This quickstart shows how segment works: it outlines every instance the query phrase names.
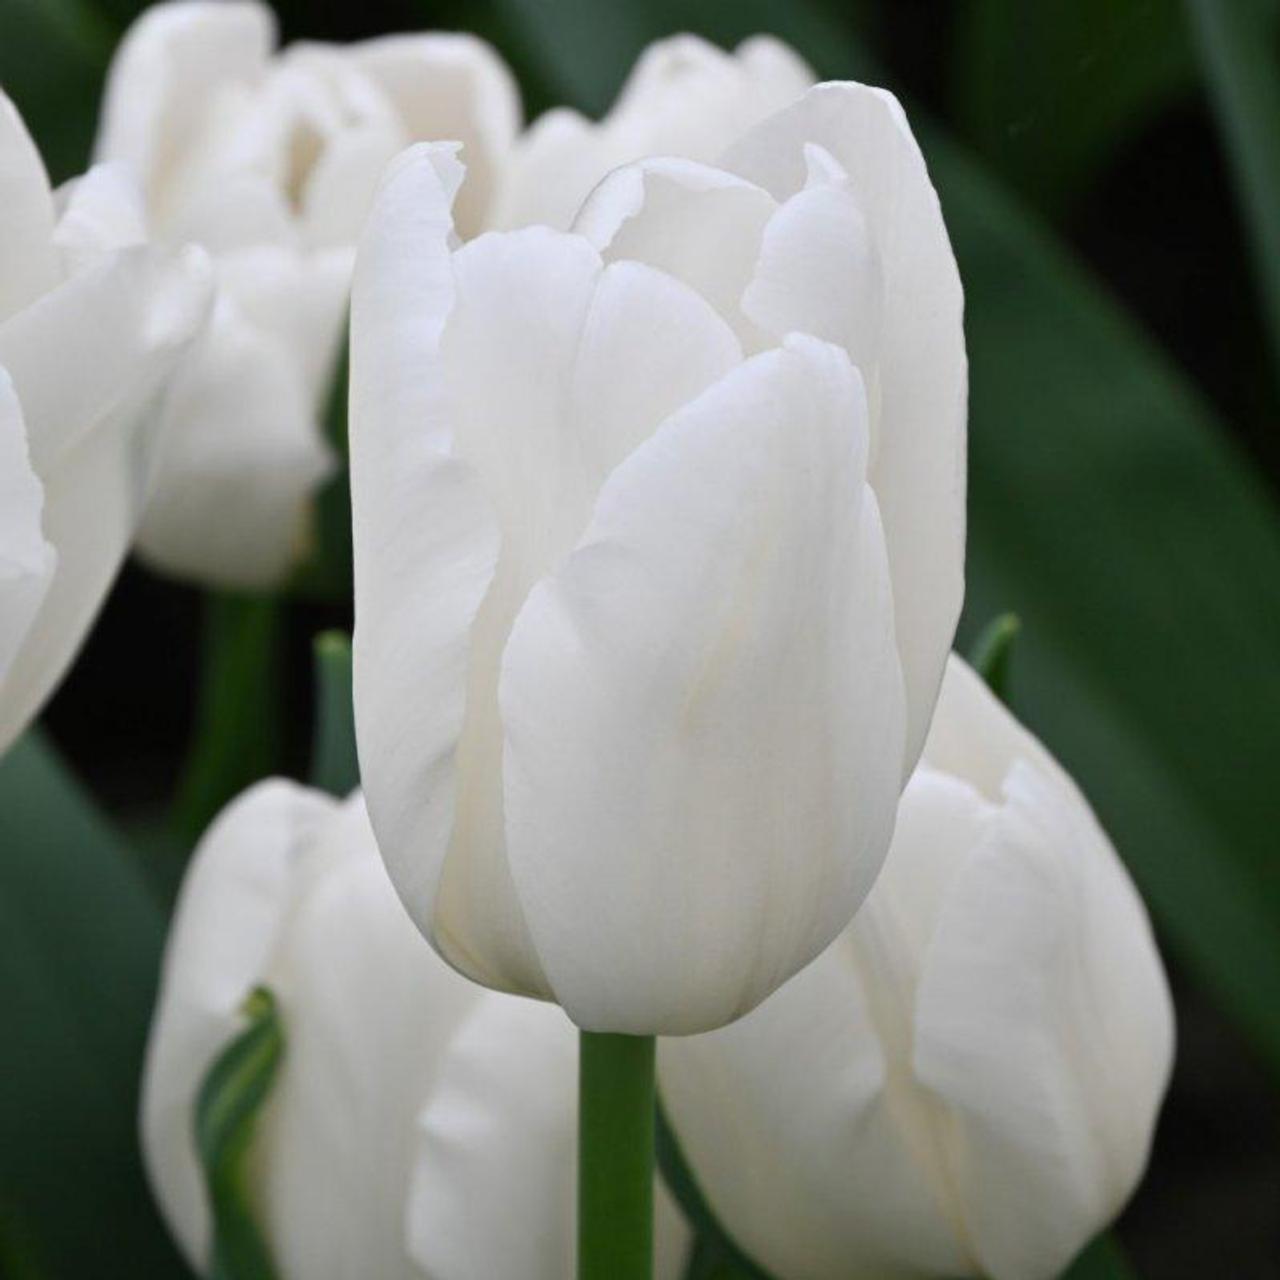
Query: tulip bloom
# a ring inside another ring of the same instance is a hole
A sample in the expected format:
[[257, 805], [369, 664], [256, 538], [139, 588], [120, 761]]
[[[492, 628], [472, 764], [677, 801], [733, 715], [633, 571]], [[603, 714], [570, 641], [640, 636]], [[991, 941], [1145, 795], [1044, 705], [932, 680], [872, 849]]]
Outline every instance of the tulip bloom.
[[[411, 926], [386, 876], [359, 796], [345, 802], [278, 780], [252, 788], [225, 810], [203, 840], [187, 873], [170, 937], [143, 1081], [142, 1130], [147, 1169], [164, 1214], [193, 1267], [203, 1274], [211, 1245], [210, 1215], [194, 1141], [194, 1108], [202, 1081], [219, 1052], [240, 1030], [239, 1008], [249, 990], [264, 984], [276, 994], [285, 1036], [285, 1055], [253, 1136], [252, 1206], [283, 1280], [420, 1277], [442, 1280], [561, 1280], [573, 1272], [574, 1028], [552, 1007], [483, 992], [444, 966]], [[678, 1280], [688, 1249], [689, 1231], [670, 1201], [660, 1199], [661, 1280]]]
[[169, 443], [138, 549], [160, 569], [216, 585], [259, 588], [279, 582], [306, 553], [312, 496], [333, 467], [318, 418], [329, 393], [346, 311], [353, 244], [385, 162], [414, 139], [461, 139], [477, 177], [462, 215], [475, 230], [485, 215], [499, 164], [519, 124], [518, 97], [508, 70], [486, 44], [465, 35], [392, 36], [343, 47], [303, 43], [274, 54], [274, 19], [265, 3], [189, 1], [151, 6], [129, 29], [112, 62], [97, 145], [98, 158], [127, 163], [142, 179], [150, 228], [162, 240], [203, 244], [217, 261], [219, 292], [211, 325], [183, 370], [167, 404]]
[[0, 751], [7, 747], [33, 717], [64, 673], [103, 600], [136, 529], [151, 479], [157, 441], [152, 403], [207, 311], [211, 280], [207, 262], [198, 251], [159, 251], [143, 246], [139, 202], [125, 175], [109, 167], [98, 167], [60, 192], [61, 211], [35, 146], [11, 102], [0, 93]]
[[557, 1000], [585, 1030], [675, 1034], [706, 1030], [742, 1016], [831, 942], [869, 890], [888, 846], [897, 800], [922, 745], [963, 592], [965, 372], [959, 279], [924, 162], [894, 99], [860, 85], [822, 85], [734, 145], [721, 169], [686, 161], [653, 161], [616, 172], [588, 201], [572, 234], [541, 228], [485, 235], [459, 248], [448, 206], [464, 175], [449, 147], [416, 147], [389, 171], [362, 241], [353, 290], [351, 440], [356, 586], [356, 713], [365, 791], [382, 853], [412, 917], [450, 963], [483, 984]]
[[1101, 827], [1070, 778], [961, 661], [952, 659], [922, 763], [904, 794], [892, 850], [871, 896], [845, 933], [811, 967], [749, 1017], [715, 1034], [663, 1044], [660, 1071], [667, 1108], [701, 1188], [731, 1235], [766, 1269], [789, 1280], [867, 1277], [984, 1275], [997, 1280], [1050, 1280], [1117, 1213], [1141, 1177], [1171, 1067], [1174, 1019], [1167, 985], [1142, 903]]

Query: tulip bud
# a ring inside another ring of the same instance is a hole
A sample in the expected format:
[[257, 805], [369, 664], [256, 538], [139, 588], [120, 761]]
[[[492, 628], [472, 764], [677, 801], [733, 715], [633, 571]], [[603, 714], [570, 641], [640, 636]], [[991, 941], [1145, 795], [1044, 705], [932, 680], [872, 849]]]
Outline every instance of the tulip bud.
[[[288, 783], [270, 780], [248, 791], [225, 810], [199, 845], [184, 884], [168, 944], [143, 1081], [142, 1131], [145, 1160], [156, 1197], [194, 1269], [205, 1273], [213, 1231], [193, 1127], [196, 1100], [209, 1068], [240, 1029], [242, 1004], [250, 990], [266, 986], [278, 1003], [286, 1048], [250, 1143], [250, 1207], [283, 1280], [426, 1277], [436, 1280], [560, 1280], [572, 1273], [576, 1128], [574, 1029], [555, 1008], [483, 992], [444, 966], [412, 927], [385, 875], [359, 795], [344, 803]], [[670, 1200], [659, 1199], [660, 1280], [677, 1280], [688, 1248], [688, 1230]]]
[[54, 195], [39, 155], [14, 106], [0, 93], [0, 565], [0, 752], [6, 748], [35, 715], [70, 663], [107, 591], [139, 522], [153, 475], [157, 441], [153, 401], [207, 313], [211, 283], [208, 263], [198, 250], [164, 251], [142, 247], [136, 194], [121, 171], [100, 166]]
[[684, 34], [653, 43], [641, 54], [610, 111], [598, 124], [567, 108], [553, 108], [538, 119], [515, 143], [507, 164], [491, 225], [508, 228], [540, 223], [567, 230], [591, 189], [613, 169], [650, 155], [674, 156], [714, 163], [726, 146], [758, 122], [799, 98], [816, 80], [812, 71], [792, 49], [772, 37], [758, 36], [745, 41], [730, 55], [697, 36]]
[[96, 155], [129, 165], [142, 180], [150, 226], [162, 241], [202, 243], [216, 259], [220, 292], [212, 323], [183, 369], [166, 403], [168, 441], [156, 493], [139, 540], [142, 555], [162, 570], [215, 585], [256, 588], [276, 584], [306, 556], [313, 496], [334, 465], [320, 424], [345, 319], [352, 249], [380, 172], [389, 159], [416, 138], [459, 138], [478, 174], [466, 212], [475, 229], [485, 215], [498, 165], [518, 127], [519, 107], [513, 80], [490, 48], [472, 37], [451, 34], [389, 37], [343, 47], [301, 43], [274, 54], [274, 18], [257, 0], [187, 1], [151, 6], [130, 27], [111, 64]]
[[361, 244], [353, 293], [351, 430], [356, 603], [356, 727], [370, 812], [389, 871], [417, 924], [452, 965], [491, 987], [555, 999], [586, 1030], [678, 1034], [707, 1030], [745, 1014], [835, 938], [869, 890], [888, 846], [897, 800], [922, 745], [962, 596], [966, 379], [959, 282], [935, 195], [897, 103], [881, 92], [849, 84], [821, 86], [734, 146], [732, 170], [681, 161], [649, 162], [614, 173], [588, 201], [572, 234], [534, 227], [458, 244], [448, 206], [464, 175], [449, 147], [416, 147], [390, 168]]
[[664, 1043], [659, 1070], [666, 1106], [689, 1163], [715, 1214], [740, 1246], [774, 1275], [800, 1280], [851, 1276], [988, 1276], [995, 1280], [1050, 1280], [1119, 1210], [1141, 1177], [1172, 1063], [1173, 1017], [1169, 992], [1143, 906], [1105, 834], [1071, 779], [961, 661], [952, 658], [921, 765], [904, 794], [891, 853], [875, 888], [849, 928], [813, 965], [746, 1019], [712, 1035]]

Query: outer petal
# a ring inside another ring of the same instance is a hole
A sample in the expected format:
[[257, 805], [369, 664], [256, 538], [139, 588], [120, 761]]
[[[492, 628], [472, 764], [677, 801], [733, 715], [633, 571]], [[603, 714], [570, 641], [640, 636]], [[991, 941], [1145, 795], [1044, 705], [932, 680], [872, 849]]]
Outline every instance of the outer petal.
[[12, 741], [43, 701], [67, 667], [103, 598], [140, 519], [154, 467], [155, 396], [205, 313], [210, 285], [207, 260], [197, 250], [174, 254], [135, 248], [68, 282], [0, 327], [0, 364], [8, 369], [23, 408], [33, 466], [45, 485], [44, 535], [57, 550], [58, 566], [41, 608], [9, 670], [0, 699], [0, 744]]
[[[560, 1280], [575, 1273], [576, 1032], [558, 1008], [493, 993], [484, 998], [456, 1035], [420, 1120], [407, 1217], [409, 1248], [421, 1271], [435, 1280]], [[677, 1280], [683, 1273], [690, 1241], [689, 1228], [660, 1181], [656, 1184], [655, 1280]]]
[[[448, 454], [451, 424], [441, 396], [440, 339], [453, 299], [449, 204], [462, 176], [450, 148], [419, 146], [389, 169], [360, 245], [353, 286], [350, 430], [356, 617], [354, 644], [357, 730], [368, 806], [378, 841], [399, 893], [422, 932], [432, 936], [435, 899], [455, 819], [457, 754], [466, 712], [470, 635], [498, 561], [499, 531], [473, 469]], [[536, 959], [519, 956], [515, 965], [536, 975]]]
[[660, 1086], [665, 1106], [692, 1169], [715, 1214], [741, 1247], [772, 1274], [792, 1280], [872, 1280], [970, 1274], [969, 1260], [956, 1239], [927, 1168], [917, 1163], [897, 1121], [901, 1090], [879, 1040], [879, 1030], [859, 972], [852, 939], [847, 933], [752, 1014], [712, 1034], [664, 1040], [659, 1047]]
[[[882, 262], [884, 299], [879, 372], [880, 422], [871, 479], [881, 505], [892, 570], [898, 633], [910, 711], [904, 779], [913, 766], [923, 744], [963, 596], [967, 372], [962, 325], [963, 293], [939, 206], [920, 153], [897, 101], [887, 92], [849, 83], [818, 85], [798, 102], [766, 121], [730, 149], [721, 163], [785, 201], [805, 187], [808, 169], [807, 144], [816, 144], [829, 153], [848, 175]], [[810, 330], [830, 337], [820, 323]]]
[[109, 72], [95, 152], [96, 158], [127, 162], [141, 180], [150, 201], [163, 203], [164, 187], [200, 128], [209, 103], [226, 87], [252, 83], [263, 73], [275, 34], [271, 10], [264, 4], [242, 0], [187, 0], [150, 7], [133, 23], [116, 52]]
[[53, 286], [59, 279], [58, 261], [51, 240], [54, 224], [54, 204], [48, 178], [39, 153], [14, 105], [7, 96], [0, 92], [0, 322]]
[[1113, 1217], [1133, 1190], [1147, 1161], [1155, 1116], [1168, 1081], [1174, 1047], [1171, 1001], [1144, 909], [1113, 849], [1081, 798], [1025, 759], [1014, 762], [1006, 777], [999, 815], [946, 894], [920, 979], [915, 1032], [915, 1065], [918, 1078], [950, 1106], [964, 1135], [952, 1153], [953, 1175], [967, 1202], [966, 1213], [983, 1271], [999, 1280], [1037, 1280], [1058, 1274], [1082, 1245]]
[[886, 564], [874, 499], [863, 482], [867, 443], [860, 383], [842, 352], [811, 339], [747, 362], [675, 416], [612, 475], [579, 550], [529, 596], [506, 647], [500, 696], [506, 737], [505, 794], [509, 856], [531, 931], [556, 997], [579, 1025], [595, 1030], [674, 1034], [710, 1029], [745, 1013], [818, 953], [844, 925], [868, 890], [887, 847], [898, 790], [897, 764], [903, 713]]
[[319, 828], [335, 811], [336, 803], [320, 794], [274, 779], [253, 787], [224, 811], [200, 844], [183, 885], [167, 946], [159, 996], [148, 1045], [142, 1084], [141, 1124], [143, 1152], [152, 1186], [170, 1227], [194, 1268], [204, 1269], [210, 1241], [209, 1214], [192, 1135], [192, 1108], [199, 1083], [214, 1057], [239, 1028], [239, 1008], [250, 990], [261, 981], [289, 910], [297, 864]]
[[0, 367], [0, 688], [42, 602], [56, 566], [57, 554], [43, 536], [41, 523], [44, 495], [42, 485], [31, 468], [21, 407], [7, 373]]
[[488, 221], [501, 171], [520, 125], [521, 109], [515, 80], [495, 50], [483, 41], [466, 34], [391, 35], [353, 45], [349, 51], [356, 64], [376, 81], [397, 107], [411, 141], [460, 140], [468, 178], [457, 199], [455, 217], [460, 235], [465, 239], [476, 235]]
[[412, 1120], [434, 1083], [440, 1060], [459, 1022], [483, 992], [448, 968], [431, 950], [403, 910], [378, 855], [362, 800], [357, 794], [325, 828], [312, 858], [320, 864], [303, 890], [265, 976], [280, 996], [288, 1043], [287, 1057], [263, 1118], [256, 1149], [260, 1214], [282, 1275], [310, 1280], [346, 1280], [359, 1274], [377, 1278], [418, 1277], [406, 1249], [405, 1207], [416, 1142]]
[[139, 531], [138, 550], [145, 560], [166, 572], [228, 587], [256, 589], [277, 584], [306, 553], [311, 499], [332, 466], [331, 454], [319, 434], [309, 395], [288, 351], [271, 335], [248, 324], [224, 298], [208, 328], [175, 375], [164, 405], [165, 437], [152, 498]]

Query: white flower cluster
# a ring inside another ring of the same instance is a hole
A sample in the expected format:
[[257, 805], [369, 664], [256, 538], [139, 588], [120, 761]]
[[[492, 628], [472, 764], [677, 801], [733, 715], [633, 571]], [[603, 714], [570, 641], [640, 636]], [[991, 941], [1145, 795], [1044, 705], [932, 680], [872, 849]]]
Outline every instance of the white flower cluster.
[[[279, 49], [262, 4], [188, 0], [151, 7], [124, 39], [109, 77], [94, 169], [55, 193], [13, 107], [0, 98], [0, 750], [26, 726], [67, 666], [130, 545], [161, 569], [214, 586], [278, 587], [305, 556], [317, 490], [335, 466], [319, 425], [350, 308], [350, 463], [355, 575], [355, 698], [363, 792], [342, 803], [279, 781], [261, 784], [228, 807], [195, 853], [171, 936], [144, 1080], [143, 1141], [155, 1191], [194, 1265], [206, 1265], [211, 1229], [191, 1119], [197, 1091], [257, 983], [277, 994], [290, 1048], [254, 1140], [254, 1202], [283, 1277], [565, 1278], [574, 1266], [574, 1029], [663, 1036], [658, 1069], [665, 1108], [708, 1205], [739, 1246], [780, 1280], [971, 1275], [1049, 1280], [1116, 1214], [1142, 1175], [1173, 1055], [1172, 1003], [1142, 904], [1083, 796], [950, 649], [963, 597], [967, 387], [961, 283], [934, 188], [901, 107], [888, 92], [852, 83], [821, 83], [776, 40], [752, 39], [730, 55], [688, 36], [649, 49], [603, 122], [556, 110], [524, 129], [512, 75], [480, 40], [435, 34]], [[691, 1228], [659, 1189], [657, 1274], [683, 1275]]]

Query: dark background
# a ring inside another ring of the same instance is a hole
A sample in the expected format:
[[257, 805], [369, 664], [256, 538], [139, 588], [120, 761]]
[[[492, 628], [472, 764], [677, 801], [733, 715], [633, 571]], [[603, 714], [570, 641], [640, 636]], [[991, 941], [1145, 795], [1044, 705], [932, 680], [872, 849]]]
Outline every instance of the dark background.
[[[1267, 260], [1238, 197], [1243, 169], [1224, 134], [1222, 107], [1260, 64], [1275, 89], [1280, 48], [1273, 5], [1224, 0], [1216, 6], [1149, 0], [883, 0], [858, 4], [752, 0], [694, 5], [501, 0], [473, 3], [373, 3], [276, 3], [285, 37], [345, 39], [424, 26], [473, 30], [492, 39], [518, 72], [529, 116], [560, 100], [599, 114], [647, 39], [691, 28], [728, 45], [759, 29], [790, 38], [824, 75], [876, 79], [902, 95], [925, 146], [965, 277], [972, 372], [970, 589], [962, 645], [997, 611], [1016, 610], [1025, 624], [1013, 659], [1012, 704], [1080, 778], [1150, 903], [1177, 992], [1180, 1052], [1149, 1175], [1118, 1228], [1135, 1271], [1147, 1277], [1280, 1277], [1280, 879], [1277, 726], [1280, 721], [1280, 426], [1276, 345], [1268, 336]], [[162, 896], [175, 877], [185, 848], [165, 819], [186, 760], [201, 680], [202, 596], [130, 566], [46, 717], [47, 729], [92, 793], [128, 835], [129, 850]], [[0, 76], [32, 126], [58, 180], [84, 166], [103, 69], [113, 41], [140, 6], [127, 0], [0, 0]], [[311, 638], [318, 629], [350, 626], [348, 606], [298, 593], [279, 617], [278, 679], [264, 695], [264, 765], [303, 774], [311, 731]], [[1245, 30], [1244, 61], [1222, 65], [1195, 24], [1196, 10], [1217, 7]], [[1265, 82], [1242, 109], [1280, 164], [1280, 117]]]

